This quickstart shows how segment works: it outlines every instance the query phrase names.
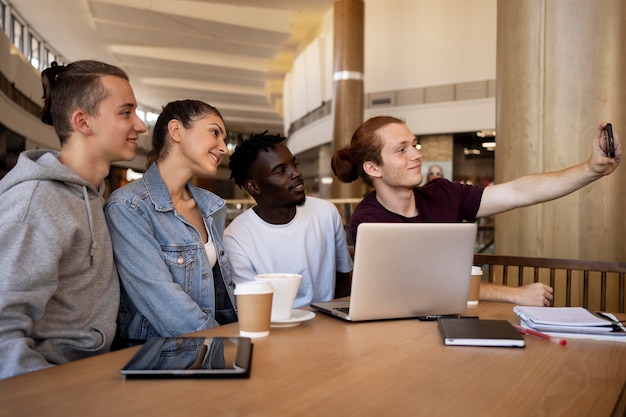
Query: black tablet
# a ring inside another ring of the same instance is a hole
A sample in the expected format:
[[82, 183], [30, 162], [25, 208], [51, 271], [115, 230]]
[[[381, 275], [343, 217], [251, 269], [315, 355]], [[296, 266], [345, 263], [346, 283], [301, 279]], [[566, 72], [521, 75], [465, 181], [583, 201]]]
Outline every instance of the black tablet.
[[181, 337], [161, 338], [150, 338], [124, 367], [121, 372], [127, 379], [138, 378], [245, 378], [249, 376], [252, 354], [252, 344], [250, 338], [240, 337]]

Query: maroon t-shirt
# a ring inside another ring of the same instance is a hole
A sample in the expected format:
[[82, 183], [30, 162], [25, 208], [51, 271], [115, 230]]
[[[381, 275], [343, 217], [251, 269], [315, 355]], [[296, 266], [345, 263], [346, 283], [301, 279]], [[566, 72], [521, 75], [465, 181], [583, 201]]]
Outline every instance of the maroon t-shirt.
[[370, 192], [356, 207], [351, 217], [349, 225], [350, 244], [354, 244], [356, 240], [357, 229], [359, 224], [368, 222], [389, 223], [418, 223], [427, 222], [432, 223], [459, 222], [463, 221], [474, 222], [479, 208], [484, 187], [474, 186], [451, 182], [445, 179], [436, 179], [421, 187], [415, 187], [414, 192], [418, 212], [417, 216], [409, 218], [392, 212], [383, 207], [377, 199], [375, 191]]

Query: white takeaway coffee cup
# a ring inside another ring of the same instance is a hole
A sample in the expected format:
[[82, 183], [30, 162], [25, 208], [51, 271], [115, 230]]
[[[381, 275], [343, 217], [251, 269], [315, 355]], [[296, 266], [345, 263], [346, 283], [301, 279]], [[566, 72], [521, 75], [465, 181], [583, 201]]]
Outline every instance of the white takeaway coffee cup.
[[255, 276], [255, 281], [268, 282], [272, 285], [274, 292], [272, 304], [271, 321], [273, 322], [290, 320], [291, 316], [291, 312], [293, 304], [302, 280], [302, 275], [291, 273], [267, 273], [265, 274], [259, 274]]

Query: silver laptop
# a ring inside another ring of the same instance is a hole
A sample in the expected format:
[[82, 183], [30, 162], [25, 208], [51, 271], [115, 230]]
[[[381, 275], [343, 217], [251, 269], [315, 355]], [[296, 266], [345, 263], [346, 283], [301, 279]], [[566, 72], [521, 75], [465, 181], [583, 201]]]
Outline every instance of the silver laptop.
[[310, 303], [314, 309], [350, 321], [360, 321], [460, 314], [466, 310], [477, 229], [476, 223], [362, 223], [358, 230], [352, 279], [351, 294], [349, 301], [334, 301]]

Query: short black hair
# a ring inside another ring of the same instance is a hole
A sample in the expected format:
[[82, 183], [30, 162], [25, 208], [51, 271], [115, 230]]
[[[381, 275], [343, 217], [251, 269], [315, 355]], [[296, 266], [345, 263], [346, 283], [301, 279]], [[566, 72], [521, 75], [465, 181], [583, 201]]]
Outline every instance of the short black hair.
[[257, 158], [258, 154], [262, 151], [268, 152], [269, 148], [274, 149], [277, 144], [286, 140], [286, 137], [279, 135], [268, 135], [266, 131], [259, 134], [251, 134], [249, 138], [238, 145], [233, 153], [230, 157], [230, 160], [228, 165], [231, 172], [230, 178], [234, 180], [235, 184], [240, 187], [244, 187], [244, 182], [250, 177], [249, 172], [249, 168]]

